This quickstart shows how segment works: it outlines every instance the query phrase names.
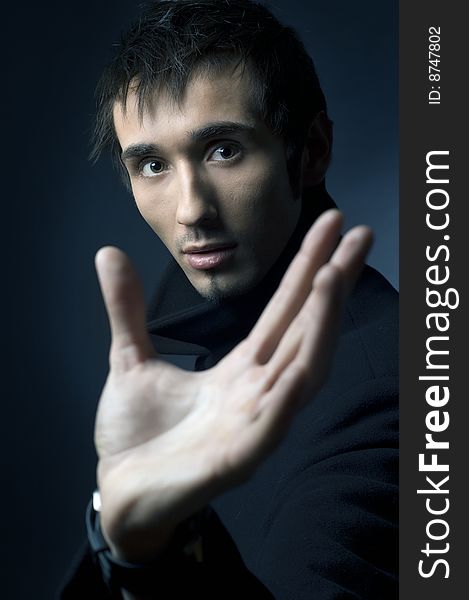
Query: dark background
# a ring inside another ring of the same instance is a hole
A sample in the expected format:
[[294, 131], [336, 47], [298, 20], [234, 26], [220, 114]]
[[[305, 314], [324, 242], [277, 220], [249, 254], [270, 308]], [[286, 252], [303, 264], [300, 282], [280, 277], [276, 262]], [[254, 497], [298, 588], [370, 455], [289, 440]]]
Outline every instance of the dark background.
[[[122, 187], [107, 158], [92, 168], [87, 159], [94, 107], [93, 88], [121, 29], [138, 13], [139, 2], [22, 2], [4, 12], [3, 93], [5, 104], [2, 121], [3, 209], [2, 262], [4, 355], [2, 430], [2, 573], [1, 596], [8, 599], [49, 599], [84, 536], [83, 512], [94, 486], [96, 459], [92, 442], [94, 414], [106, 373], [109, 336], [93, 266], [94, 253], [104, 244], [117, 244], [132, 257], [144, 279], [148, 297], [168, 256], [157, 239], [140, 217], [129, 195]], [[271, 4], [281, 18], [298, 29], [315, 60], [335, 125], [335, 152], [328, 180], [329, 190], [345, 213], [347, 225], [365, 221], [375, 229], [377, 240], [370, 260], [397, 286], [398, 159], [397, 68], [397, 1], [350, 0], [315, 1], [277, 0]]]

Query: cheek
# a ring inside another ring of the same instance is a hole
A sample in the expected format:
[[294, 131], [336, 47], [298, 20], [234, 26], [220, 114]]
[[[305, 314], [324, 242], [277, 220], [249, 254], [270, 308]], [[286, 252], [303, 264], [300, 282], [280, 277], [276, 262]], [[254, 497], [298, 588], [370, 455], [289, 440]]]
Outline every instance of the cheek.
[[136, 189], [136, 186], [133, 186], [134, 199], [138, 210], [143, 218], [152, 229], [169, 248], [172, 237], [173, 224], [170, 206], [162, 199], [156, 201], [152, 192], [147, 190]]
[[292, 196], [284, 161], [274, 161], [258, 160], [253, 162], [247, 167], [241, 170], [230, 180], [225, 197], [229, 198], [228, 207], [236, 221], [246, 230], [263, 231], [267, 234], [271, 228], [272, 223], [276, 223], [289, 213]]

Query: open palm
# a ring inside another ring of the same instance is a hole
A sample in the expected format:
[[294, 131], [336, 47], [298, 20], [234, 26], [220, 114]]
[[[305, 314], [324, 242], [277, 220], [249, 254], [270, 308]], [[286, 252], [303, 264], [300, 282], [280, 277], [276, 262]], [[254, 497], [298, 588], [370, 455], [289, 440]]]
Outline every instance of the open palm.
[[342, 307], [360, 271], [371, 242], [371, 232], [363, 226], [350, 231], [337, 246], [341, 224], [341, 214], [333, 210], [322, 215], [309, 231], [276, 292], [248, 337], [213, 368], [202, 372], [188, 372], [162, 361], [155, 353], [145, 329], [145, 311], [140, 282], [127, 257], [115, 248], [102, 248], [97, 255], [96, 265], [112, 329], [109, 375], [101, 397], [96, 421], [95, 442], [99, 456], [98, 482], [101, 493], [103, 531], [118, 553], [129, 559], [145, 559], [166, 542], [177, 524], [224, 491], [250, 476], [256, 467], [285, 435], [292, 417], [306, 399], [310, 400], [327, 376], [340, 324]]

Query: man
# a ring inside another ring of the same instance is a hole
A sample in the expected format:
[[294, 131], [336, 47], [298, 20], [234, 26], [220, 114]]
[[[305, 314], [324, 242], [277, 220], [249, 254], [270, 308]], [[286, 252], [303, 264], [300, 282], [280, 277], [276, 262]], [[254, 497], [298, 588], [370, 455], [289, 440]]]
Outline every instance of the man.
[[[341, 218], [325, 189], [324, 179], [330, 157], [332, 137], [326, 105], [311, 61], [293, 32], [279, 24], [265, 8], [247, 0], [169, 1], [154, 3], [127, 35], [100, 84], [95, 154], [110, 145], [143, 217], [165, 243], [174, 259], [148, 311], [148, 336], [140, 283], [125, 254], [114, 248], [101, 249], [95, 260], [112, 330], [109, 374], [98, 408], [95, 441], [99, 457], [98, 472], [99, 502], [87, 514], [89, 542], [61, 595], [65, 597], [179, 598], [189, 594], [206, 598], [324, 598], [396, 598], [396, 405], [397, 391], [395, 295], [381, 277], [367, 268], [347, 301], [372, 239], [368, 228], [356, 228], [340, 239]], [[195, 373], [184, 371], [162, 360], [157, 353], [196, 356]], [[319, 394], [330, 366], [339, 328], [340, 335], [329, 381]], [[347, 299], [345, 317], [341, 323], [342, 306]]]

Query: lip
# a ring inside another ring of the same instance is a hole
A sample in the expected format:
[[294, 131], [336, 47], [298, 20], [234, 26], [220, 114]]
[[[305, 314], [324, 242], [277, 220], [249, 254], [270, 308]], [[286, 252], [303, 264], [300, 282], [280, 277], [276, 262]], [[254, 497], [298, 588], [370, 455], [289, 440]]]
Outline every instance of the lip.
[[236, 244], [221, 244], [209, 244], [202, 246], [190, 246], [185, 249], [184, 252], [185, 259], [189, 266], [197, 270], [209, 270], [220, 266], [229, 260], [236, 250]]
[[200, 246], [194, 245], [190, 245], [186, 247], [183, 251], [184, 254], [195, 254], [199, 253], [212, 251], [217, 250], [222, 250], [235, 247], [237, 245], [233, 243], [214, 242]]

